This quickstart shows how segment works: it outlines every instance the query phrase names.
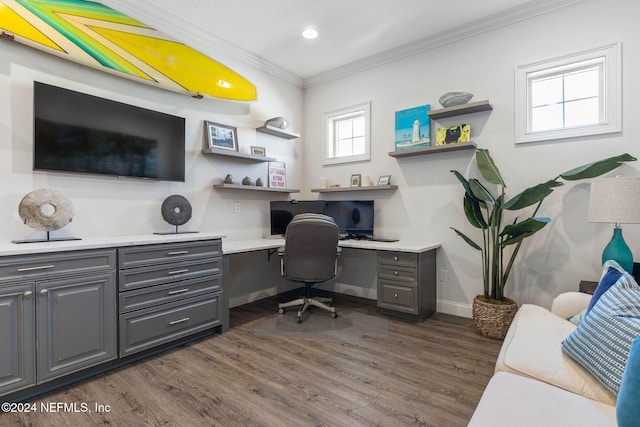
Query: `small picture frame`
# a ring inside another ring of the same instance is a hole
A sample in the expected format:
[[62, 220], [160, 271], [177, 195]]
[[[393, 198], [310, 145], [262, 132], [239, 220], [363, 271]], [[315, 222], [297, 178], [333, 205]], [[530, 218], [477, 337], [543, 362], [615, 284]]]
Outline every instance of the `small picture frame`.
[[237, 131], [236, 127], [221, 124], [208, 121], [205, 121], [205, 131], [207, 136], [208, 148], [213, 149], [223, 149], [227, 150], [238, 151]]
[[386, 185], [390, 185], [390, 183], [391, 175], [383, 175], [379, 177], [377, 185], [379, 186]]
[[265, 147], [257, 146], [251, 146], [251, 154], [253, 155], [266, 157], [266, 151]]
[[286, 164], [283, 162], [268, 162], [268, 187], [273, 188], [286, 189]]
[[351, 174], [350, 186], [353, 187], [360, 187], [361, 185], [361, 174], [353, 174], [352, 176]]

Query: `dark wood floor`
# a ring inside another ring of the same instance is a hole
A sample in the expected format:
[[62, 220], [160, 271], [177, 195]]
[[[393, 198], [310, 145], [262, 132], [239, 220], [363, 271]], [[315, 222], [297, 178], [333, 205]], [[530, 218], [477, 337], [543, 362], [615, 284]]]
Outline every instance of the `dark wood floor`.
[[[364, 337], [358, 344], [315, 340], [311, 337], [301, 340], [252, 334], [256, 325], [266, 317], [274, 315], [277, 300], [269, 298], [231, 310], [231, 330], [187, 345], [34, 399], [30, 403], [86, 403], [90, 412], [0, 414], [0, 425], [67, 426], [107, 425], [112, 426], [411, 426], [466, 426], [491, 375], [501, 342], [480, 336], [476, 333], [471, 320], [438, 313], [421, 324], [389, 317], [389, 330], [386, 336]], [[371, 301], [338, 295], [336, 305], [339, 310], [347, 308], [381, 316]], [[96, 404], [110, 406], [109, 412], [93, 412]], [[310, 315], [328, 315], [321, 311]]]

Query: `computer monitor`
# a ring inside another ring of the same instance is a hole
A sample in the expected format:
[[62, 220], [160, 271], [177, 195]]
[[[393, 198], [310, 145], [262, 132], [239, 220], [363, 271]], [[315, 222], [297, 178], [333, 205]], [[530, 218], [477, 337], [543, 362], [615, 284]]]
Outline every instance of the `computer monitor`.
[[325, 202], [321, 200], [307, 201], [300, 201], [292, 200], [288, 201], [270, 201], [270, 220], [271, 236], [284, 236], [287, 226], [294, 216], [301, 213], [324, 213], [324, 206]]
[[340, 234], [349, 238], [374, 238], [374, 200], [350, 200], [348, 201], [325, 201], [324, 214], [332, 217], [338, 226]]

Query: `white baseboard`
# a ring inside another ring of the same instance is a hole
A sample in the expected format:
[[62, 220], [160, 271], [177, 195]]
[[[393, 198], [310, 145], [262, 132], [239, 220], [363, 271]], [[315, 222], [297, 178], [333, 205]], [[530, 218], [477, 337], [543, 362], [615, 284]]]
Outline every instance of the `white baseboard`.
[[468, 318], [472, 318], [472, 304], [467, 304], [439, 299], [437, 300], [436, 311], [439, 312]]

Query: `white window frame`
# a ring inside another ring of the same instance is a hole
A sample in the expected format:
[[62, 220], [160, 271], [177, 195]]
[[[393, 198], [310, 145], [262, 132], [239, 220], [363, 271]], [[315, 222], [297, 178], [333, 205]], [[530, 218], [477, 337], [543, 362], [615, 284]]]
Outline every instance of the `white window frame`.
[[[612, 44], [561, 57], [518, 66], [515, 71], [516, 94], [515, 105], [515, 140], [516, 144], [580, 137], [618, 132], [622, 130], [621, 61], [621, 43]], [[532, 113], [530, 97], [530, 80], [531, 76], [547, 75], [551, 76], [560, 72], [578, 69], [587, 62], [602, 62], [603, 75], [601, 93], [601, 122], [597, 124], [544, 131], [533, 132], [530, 126]]]
[[[355, 105], [324, 113], [323, 139], [325, 143], [325, 158], [324, 165], [328, 165], [355, 162], [370, 160], [370, 102], [366, 102]], [[337, 120], [344, 116], [356, 114], [362, 112], [365, 120], [364, 129], [364, 145], [365, 151], [363, 154], [339, 157], [335, 155], [335, 124]]]

